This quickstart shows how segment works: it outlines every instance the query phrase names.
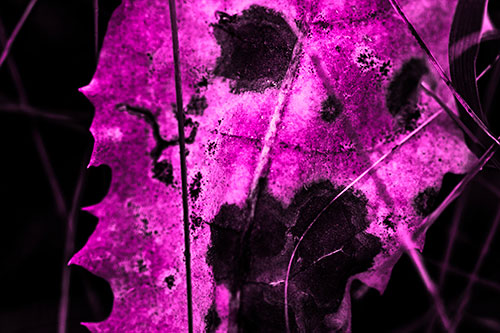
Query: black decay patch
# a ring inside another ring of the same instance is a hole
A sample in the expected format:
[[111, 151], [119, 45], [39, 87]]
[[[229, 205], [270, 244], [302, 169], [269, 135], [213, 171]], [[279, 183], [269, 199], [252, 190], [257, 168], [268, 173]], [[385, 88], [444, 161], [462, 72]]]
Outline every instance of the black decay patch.
[[174, 287], [175, 283], [175, 277], [172, 275], [168, 275], [170, 276], [167, 276], [164, 280], [168, 288], [171, 289]]
[[218, 23], [212, 24], [214, 36], [221, 49], [221, 54], [218, 60], [213, 74], [232, 80], [231, 92], [236, 93], [247, 91], [255, 91], [260, 92], [267, 88], [279, 86], [286, 73], [290, 63], [297, 37], [282, 16], [275, 11], [261, 6], [254, 5], [240, 14], [231, 16], [225, 13], [217, 12], [219, 19]]
[[202, 176], [201, 172], [198, 172], [194, 177], [189, 187], [189, 193], [192, 200], [195, 201], [197, 200], [200, 194], [201, 190], [201, 184]]
[[205, 96], [196, 95], [192, 95], [188, 104], [186, 107], [186, 114], [195, 115], [203, 115], [205, 110], [208, 106], [208, 104]]
[[153, 178], [158, 180], [168, 186], [173, 184], [174, 177], [173, 176], [173, 167], [171, 163], [168, 161], [165, 160], [154, 163], [152, 171], [153, 173]]
[[331, 94], [321, 103], [321, 109], [320, 113], [322, 120], [327, 121], [325, 122], [332, 123], [338, 116], [338, 115], [342, 113], [343, 109], [343, 104], [339, 101], [335, 95]]
[[[285, 331], [283, 311], [284, 293], [284, 279], [289, 259], [294, 246], [308, 226], [339, 191], [330, 181], [322, 181], [311, 185], [297, 193], [288, 207], [284, 208], [282, 203], [269, 194], [264, 184], [256, 203], [253, 219], [248, 220], [248, 208], [224, 204], [210, 225], [212, 245], [208, 253], [208, 261], [212, 268], [216, 282], [227, 286], [234, 296], [239, 295], [236, 323], [240, 332], [278, 332]], [[317, 220], [303, 240], [297, 252], [290, 276], [289, 287], [290, 320], [293, 331], [327, 331], [333, 329], [324, 322], [325, 315], [336, 311], [341, 303], [348, 278], [369, 268], [381, 248], [379, 239], [365, 232], [368, 226], [366, 200], [363, 196], [348, 191], [329, 207]]]
[[419, 58], [412, 58], [404, 63], [399, 71], [394, 76], [389, 85], [386, 97], [386, 105], [390, 113], [395, 117], [398, 127], [407, 130], [413, 130], [416, 126], [416, 122], [420, 116], [420, 113], [417, 107], [417, 97], [418, 87], [423, 76], [428, 73], [428, 69], [424, 60]]
[[433, 187], [428, 187], [419, 193], [417, 195], [413, 200], [413, 206], [417, 214], [425, 217], [431, 213], [436, 207], [436, 203], [437, 199], [439, 193], [437, 189]]
[[205, 326], [205, 332], [208, 333], [215, 333], [217, 329], [221, 323], [221, 320], [216, 309], [215, 304], [212, 304], [204, 318]]

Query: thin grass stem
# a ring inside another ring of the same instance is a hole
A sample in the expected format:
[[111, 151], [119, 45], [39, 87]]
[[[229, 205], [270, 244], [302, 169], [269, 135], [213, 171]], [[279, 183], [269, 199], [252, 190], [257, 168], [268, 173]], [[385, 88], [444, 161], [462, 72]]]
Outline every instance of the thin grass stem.
[[184, 125], [184, 113], [182, 95], [182, 89], [180, 64], [178, 30], [175, 0], [169, 0], [170, 21], [171, 25], [174, 66], [177, 115], [179, 141], [180, 161], [181, 170], [182, 192], [183, 216], [185, 254], [186, 279], [187, 301], [188, 332], [192, 333], [194, 329], [193, 320], [192, 289], [190, 240], [189, 210], [188, 201], [187, 176]]
[[31, 0], [27, 6], [21, 17], [10, 36], [6, 43], [4, 48], [1, 54], [0, 55], [0, 69], [7, 58], [10, 52], [12, 45], [14, 42], [19, 32], [23, 26], [27, 18], [31, 12], [34, 6], [37, 2], [39, 0]]

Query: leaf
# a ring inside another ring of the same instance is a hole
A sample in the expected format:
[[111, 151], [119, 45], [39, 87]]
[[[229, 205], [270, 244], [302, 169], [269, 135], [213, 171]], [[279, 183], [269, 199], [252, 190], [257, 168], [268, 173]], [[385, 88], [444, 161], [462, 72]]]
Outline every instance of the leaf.
[[[428, 210], [446, 172], [463, 173], [474, 160], [464, 143], [462, 134], [442, 112], [438, 103], [418, 88], [424, 80], [447, 106], [454, 100], [428, 64], [422, 51], [387, 1], [328, 2], [259, 1], [255, 2], [189, 1], [177, 3], [183, 100], [186, 105], [187, 166], [190, 196], [192, 279], [194, 331], [285, 331], [284, 300], [286, 272], [290, 266], [287, 296], [291, 331], [350, 330], [350, 286], [354, 278], [382, 292], [401, 253], [397, 230], [415, 230]], [[113, 15], [92, 83], [81, 89], [97, 108], [91, 130], [96, 140], [91, 165], [109, 164], [113, 172], [109, 195], [100, 203], [87, 209], [99, 218], [99, 224], [84, 248], [71, 261], [110, 281], [115, 299], [112, 313], [105, 322], [85, 324], [93, 331], [182, 332], [187, 330], [186, 288], [180, 171], [171, 42], [167, 4], [163, 1], [125, 1]], [[441, 64], [447, 59], [446, 42], [451, 21], [449, 0], [428, 2], [406, 1], [403, 7]], [[418, 238], [417, 245], [423, 247], [423, 237]]]

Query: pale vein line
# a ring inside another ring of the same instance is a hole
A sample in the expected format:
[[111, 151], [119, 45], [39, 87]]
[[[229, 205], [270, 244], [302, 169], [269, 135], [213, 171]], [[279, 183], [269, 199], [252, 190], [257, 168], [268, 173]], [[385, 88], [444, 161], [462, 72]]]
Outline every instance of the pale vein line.
[[313, 265], [317, 264], [320, 261], [335, 254], [340, 252], [344, 253], [343, 251], [343, 247], [340, 248], [335, 250], [320, 257], [316, 260], [313, 263]]
[[264, 139], [263, 146], [256, 169], [255, 170], [251, 185], [250, 191], [251, 209], [250, 218], [253, 217], [253, 213], [255, 208], [255, 203], [257, 198], [258, 186], [259, 180], [267, 167], [269, 163], [269, 154], [274, 143], [278, 129], [279, 124], [281, 123], [283, 110], [287, 102], [288, 96], [293, 84], [297, 67], [300, 61], [299, 57], [302, 48], [302, 44], [299, 38], [294, 48], [291, 62], [292, 66], [290, 66], [285, 75], [282, 86], [279, 92], [277, 102], [275, 105], [272, 117]]
[[[291, 65], [287, 71], [278, 95], [278, 100], [275, 106], [268, 130], [265, 135], [263, 148], [259, 157], [259, 161], [255, 170], [251, 185], [249, 199], [249, 212], [245, 229], [246, 230], [254, 217], [257, 198], [259, 191], [259, 180], [268, 167], [269, 165], [269, 154], [274, 143], [279, 125], [281, 122], [283, 109], [286, 105], [288, 96], [294, 82], [295, 74], [300, 61], [300, 54], [302, 51], [302, 44], [300, 35], [297, 35], [298, 39], [294, 48], [291, 60]], [[237, 297], [239, 300], [239, 292]]]

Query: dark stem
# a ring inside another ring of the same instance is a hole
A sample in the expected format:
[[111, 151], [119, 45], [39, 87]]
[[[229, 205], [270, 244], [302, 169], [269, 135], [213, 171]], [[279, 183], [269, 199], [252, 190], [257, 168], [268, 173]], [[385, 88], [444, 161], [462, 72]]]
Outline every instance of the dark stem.
[[96, 61], [98, 60], [99, 48], [99, 21], [98, 23], [99, 17], [99, 0], [93, 0], [93, 4], [94, 24], [94, 45]]
[[193, 333], [192, 287], [191, 276], [190, 232], [189, 223], [188, 198], [187, 177], [187, 172], [185, 150], [184, 123], [184, 116], [182, 96], [181, 75], [180, 71], [178, 31], [175, 4], [175, 0], [169, 0], [169, 6], [171, 26], [174, 64], [175, 76], [176, 99], [177, 113], [179, 139], [180, 161], [181, 170], [182, 190], [183, 214], [184, 228], [185, 255], [187, 294], [188, 326], [188, 332]]

